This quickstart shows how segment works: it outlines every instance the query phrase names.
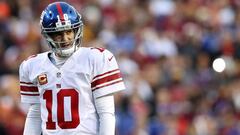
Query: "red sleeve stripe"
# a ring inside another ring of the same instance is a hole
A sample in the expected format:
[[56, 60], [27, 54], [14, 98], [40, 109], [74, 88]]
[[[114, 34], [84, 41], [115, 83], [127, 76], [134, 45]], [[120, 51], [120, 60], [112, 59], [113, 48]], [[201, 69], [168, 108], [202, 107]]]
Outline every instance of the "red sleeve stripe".
[[111, 83], [110, 83], [100, 86], [93, 88], [92, 91], [94, 91], [101, 88], [112, 85], [118, 83], [123, 82], [123, 80], [117, 80], [119, 81], [115, 81]]
[[22, 91], [29, 92], [38, 92], [38, 87], [34, 86], [20, 86], [20, 90]]
[[92, 87], [92, 90], [106, 85], [107, 86], [109, 86], [109, 84], [115, 84], [115, 82], [122, 81], [124, 79], [120, 78], [115, 80], [114, 80], [104, 83], [98, 85], [94, 87]]
[[21, 95], [28, 96], [39, 96], [41, 94], [33, 94], [21, 93]]
[[121, 78], [121, 77], [120, 73], [117, 73], [107, 76], [104, 77], [96, 80], [91, 83], [91, 87], [93, 88], [97, 86], [98, 85], [99, 85], [115, 80]]
[[20, 81], [21, 84], [34, 84], [31, 82], [24, 82]]
[[100, 74], [94, 77], [93, 80], [97, 78], [105, 75], [110, 74], [116, 71], [119, 71], [119, 69], [114, 69], [116, 70], [113, 70], [106, 72], [102, 74]]

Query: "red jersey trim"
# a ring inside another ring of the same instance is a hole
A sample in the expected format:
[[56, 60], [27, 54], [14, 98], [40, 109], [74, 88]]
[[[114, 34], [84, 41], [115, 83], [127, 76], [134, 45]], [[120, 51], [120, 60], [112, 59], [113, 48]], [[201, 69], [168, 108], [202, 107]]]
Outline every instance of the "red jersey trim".
[[91, 83], [91, 87], [93, 88], [97, 86], [111, 81], [121, 78], [121, 76], [119, 72], [102, 78], [96, 80]]
[[38, 87], [34, 86], [20, 86], [20, 90], [26, 92], [38, 92]]
[[31, 82], [24, 82], [20, 81], [21, 84], [34, 84]]
[[94, 88], [94, 89], [91, 90], [94, 91], [101, 88], [112, 85], [118, 83], [123, 82], [123, 80], [121, 80], [108, 84]]
[[91, 80], [93, 80], [98, 77], [100, 77], [104, 75], [109, 74], [113, 72], [118, 71], [120, 69], [116, 69], [114, 70], [113, 70], [106, 72], [102, 74], [100, 74], [96, 76]]
[[39, 96], [41, 94], [31, 94], [21, 93], [21, 95], [28, 96]]

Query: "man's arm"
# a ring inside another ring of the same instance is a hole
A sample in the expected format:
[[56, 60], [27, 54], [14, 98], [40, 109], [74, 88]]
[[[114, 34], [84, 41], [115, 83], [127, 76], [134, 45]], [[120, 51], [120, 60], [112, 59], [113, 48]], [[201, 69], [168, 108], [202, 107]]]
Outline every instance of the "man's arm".
[[95, 98], [95, 104], [97, 112], [99, 116], [100, 126], [99, 135], [115, 135], [115, 112], [114, 101], [114, 97], [111, 93], [111, 95], [109, 95], [97, 98], [96, 100]]
[[41, 119], [40, 104], [32, 104], [30, 107], [26, 118], [24, 130], [24, 134], [22, 135], [40, 135], [41, 133], [41, 121], [42, 123]]

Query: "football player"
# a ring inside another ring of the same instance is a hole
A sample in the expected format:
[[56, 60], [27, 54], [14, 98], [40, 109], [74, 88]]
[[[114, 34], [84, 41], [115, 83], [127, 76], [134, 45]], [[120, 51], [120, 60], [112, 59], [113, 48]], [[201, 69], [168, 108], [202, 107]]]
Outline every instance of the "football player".
[[114, 97], [113, 94], [126, 88], [125, 87], [116, 60], [112, 53], [102, 48], [89, 48], [81, 47], [81, 43], [83, 35], [83, 24], [81, 15], [77, 12], [75, 8], [64, 2], [55, 2], [48, 5], [42, 13], [40, 21], [42, 34], [51, 49], [51, 51], [38, 54], [22, 62], [19, 69], [21, 102], [31, 104], [26, 119], [24, 131], [24, 135], [98, 135], [114, 135], [115, 131]]

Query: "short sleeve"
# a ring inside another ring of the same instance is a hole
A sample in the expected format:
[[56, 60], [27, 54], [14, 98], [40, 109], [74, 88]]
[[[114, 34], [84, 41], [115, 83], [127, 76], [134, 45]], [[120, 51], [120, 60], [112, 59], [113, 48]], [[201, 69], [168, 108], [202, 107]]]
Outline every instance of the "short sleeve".
[[102, 51], [104, 52], [98, 52], [102, 54], [97, 55], [96, 61], [95, 64], [95, 75], [92, 80], [91, 85], [94, 97], [97, 98], [106, 95], [118, 92], [125, 89], [125, 87], [121, 73], [115, 58], [113, 54], [109, 51], [107, 50]]
[[19, 68], [19, 74], [20, 86], [21, 102], [26, 103], [40, 103], [39, 94], [38, 88], [36, 83], [32, 82], [29, 78], [29, 70], [27, 64], [28, 64], [27, 61], [22, 62]]

